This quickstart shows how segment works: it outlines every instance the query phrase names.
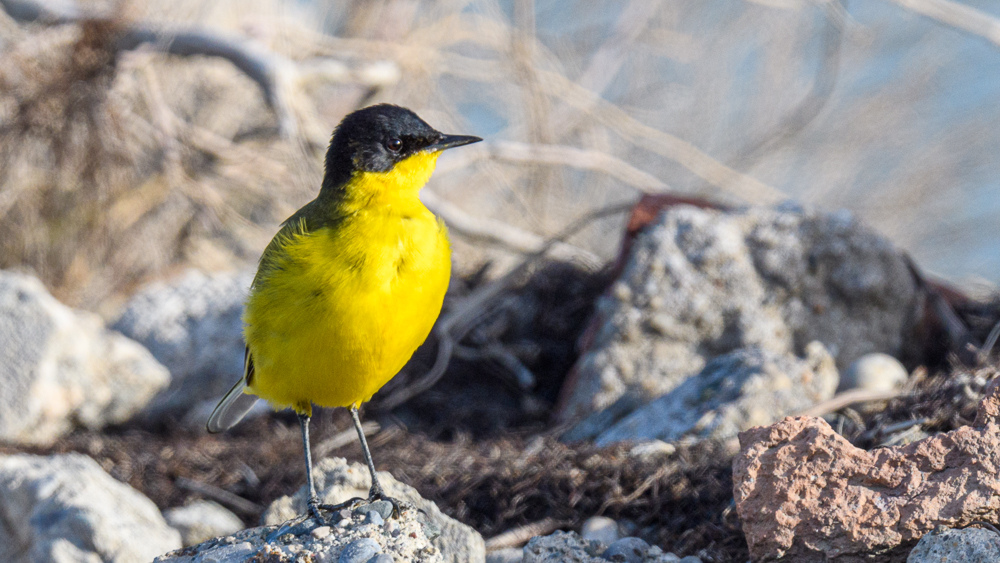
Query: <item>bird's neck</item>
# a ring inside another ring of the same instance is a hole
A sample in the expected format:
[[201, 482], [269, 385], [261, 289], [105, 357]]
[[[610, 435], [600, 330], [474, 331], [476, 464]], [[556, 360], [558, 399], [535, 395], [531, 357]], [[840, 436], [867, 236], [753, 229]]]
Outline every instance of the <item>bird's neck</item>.
[[359, 171], [354, 173], [335, 189], [339, 209], [347, 214], [376, 209], [398, 209], [405, 212], [405, 208], [421, 204], [418, 197], [419, 191], [427, 182], [434, 171], [439, 152], [433, 153], [418, 153], [397, 163], [392, 169], [386, 172], [373, 172]]

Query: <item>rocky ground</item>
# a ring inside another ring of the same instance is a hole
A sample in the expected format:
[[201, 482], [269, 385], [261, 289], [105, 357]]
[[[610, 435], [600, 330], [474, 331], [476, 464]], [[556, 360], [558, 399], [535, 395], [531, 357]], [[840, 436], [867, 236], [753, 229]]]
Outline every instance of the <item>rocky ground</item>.
[[[202, 429], [208, 410], [241, 371], [240, 305], [250, 272], [186, 274], [142, 288], [109, 323], [60, 304], [29, 276], [0, 271], [0, 440], [0, 559], [20, 561], [239, 561], [686, 561], [986, 561], [1000, 558], [997, 422], [1000, 412], [988, 334], [1000, 315], [994, 295], [970, 297], [925, 279], [904, 254], [851, 216], [795, 207], [722, 209], [649, 198], [638, 204], [619, 263], [597, 273], [560, 263], [541, 264], [515, 280], [485, 281], [488, 276], [453, 281], [444, 317], [478, 304], [456, 340], [449, 367], [428, 391], [410, 392], [434, 363], [441, 341], [431, 341], [364, 412], [370, 444], [388, 490], [408, 505], [396, 516], [377, 503], [329, 514], [327, 523], [294, 520], [303, 509], [301, 450], [295, 417], [262, 408], [230, 433], [209, 437]], [[328, 410], [317, 415], [313, 435], [320, 491], [330, 503], [367, 491], [367, 476], [347, 413]]]

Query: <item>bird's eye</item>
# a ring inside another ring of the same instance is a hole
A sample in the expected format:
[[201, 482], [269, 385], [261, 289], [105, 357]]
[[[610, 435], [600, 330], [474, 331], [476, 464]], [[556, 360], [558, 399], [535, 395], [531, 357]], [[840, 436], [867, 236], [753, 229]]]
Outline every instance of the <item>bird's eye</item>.
[[402, 141], [398, 138], [391, 138], [386, 142], [386, 146], [390, 151], [395, 152], [399, 152], [402, 147]]

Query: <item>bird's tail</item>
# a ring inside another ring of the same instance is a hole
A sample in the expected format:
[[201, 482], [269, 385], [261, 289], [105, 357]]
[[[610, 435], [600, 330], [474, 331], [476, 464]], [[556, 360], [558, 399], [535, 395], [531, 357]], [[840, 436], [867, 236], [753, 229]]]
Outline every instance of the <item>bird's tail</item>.
[[258, 397], [245, 393], [246, 386], [246, 378], [241, 378], [222, 399], [210, 415], [207, 424], [207, 430], [211, 433], [217, 433], [227, 430], [239, 422], [253, 407], [257, 401]]

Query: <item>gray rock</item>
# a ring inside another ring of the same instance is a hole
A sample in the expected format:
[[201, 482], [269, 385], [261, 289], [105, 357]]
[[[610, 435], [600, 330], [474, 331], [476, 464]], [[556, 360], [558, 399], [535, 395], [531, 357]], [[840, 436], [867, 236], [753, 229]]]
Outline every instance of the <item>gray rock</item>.
[[217, 536], [228, 535], [243, 529], [243, 523], [236, 515], [215, 502], [204, 500], [199, 500], [182, 507], [172, 508], [164, 511], [163, 515], [167, 523], [181, 534], [183, 545], [188, 546], [197, 544]]
[[117, 333], [105, 329], [99, 317], [89, 312], [72, 310], [55, 300], [37, 279], [21, 274], [0, 271], [0, 441], [47, 444], [76, 425], [93, 429], [128, 419], [169, 383], [169, 373], [143, 347]]
[[[566, 400], [559, 416], [566, 421], [598, 412], [630, 394], [639, 405], [667, 393], [703, 368], [710, 359], [743, 348], [756, 347], [775, 354], [803, 356], [807, 342], [821, 341], [834, 356], [839, 370], [870, 351], [900, 356], [915, 315], [918, 294], [903, 257], [888, 241], [843, 213], [829, 214], [786, 207], [718, 211], [679, 206], [668, 209], [637, 237], [620, 278], [596, 305], [594, 338], [578, 362], [575, 383], [564, 391]], [[588, 429], [587, 434], [598, 435], [606, 426]]]
[[384, 519], [390, 517], [394, 508], [391, 502], [383, 500], [377, 500], [368, 504], [362, 505], [354, 510], [362, 514], [367, 514], [370, 512], [374, 512]]
[[680, 560], [677, 556], [665, 552], [657, 546], [651, 546], [639, 538], [633, 537], [623, 538], [609, 545], [599, 541], [585, 539], [574, 532], [557, 531], [547, 536], [537, 536], [531, 539], [522, 551], [523, 563], [544, 563], [554, 562], [587, 563], [627, 562], [644, 563], [667, 563]]
[[1000, 537], [995, 531], [979, 528], [951, 529], [941, 527], [923, 536], [907, 557], [907, 563], [994, 563], [1000, 560]]
[[88, 561], [147, 562], [162, 553], [180, 547], [181, 539], [177, 531], [169, 527], [154, 504], [139, 492], [109, 476], [89, 457], [77, 453], [46, 457], [30, 455], [0, 456], [0, 556], [0, 561], [15, 563]]
[[549, 563], [553, 562], [578, 563], [608, 563], [598, 555], [606, 549], [600, 542], [585, 540], [574, 532], [557, 531], [547, 536], [538, 536], [531, 538], [523, 549], [523, 563]]
[[352, 542], [344, 547], [338, 558], [338, 563], [366, 563], [382, 551], [381, 547], [374, 539], [368, 538], [362, 538]]
[[381, 513], [376, 510], [370, 510], [365, 513], [366, 522], [369, 523], [380, 526], [384, 524], [384, 519]]
[[[421, 533], [428, 537], [446, 563], [485, 562], [485, 544], [482, 537], [472, 528], [445, 515], [434, 503], [423, 498], [413, 488], [398, 482], [389, 473], [379, 472], [379, 480], [387, 495], [410, 503], [420, 510], [414, 518], [427, 520], [421, 527]], [[349, 464], [342, 458], [325, 458], [314, 466], [314, 478], [320, 501], [324, 503], [335, 504], [353, 497], [366, 497], [370, 487], [370, 477], [366, 467], [360, 463]], [[307, 488], [303, 486], [295, 495], [282, 497], [274, 501], [265, 512], [262, 518], [265, 524], [277, 524], [304, 512], [306, 505]], [[356, 518], [364, 518], [364, 514], [356, 514]]]
[[198, 417], [192, 417], [190, 427], [204, 426], [204, 412], [209, 411], [243, 373], [244, 347], [241, 318], [245, 299], [253, 276], [251, 271], [209, 274], [191, 270], [174, 282], [155, 282], [144, 288], [129, 301], [113, 328], [144, 345], [170, 372], [172, 377], [169, 389], [157, 396], [145, 413], [152, 419], [168, 416], [183, 420], [188, 412], [197, 411]]
[[908, 372], [899, 360], [889, 355], [880, 353], [871, 353], [860, 357], [851, 364], [842, 377], [838, 388], [838, 392], [854, 389], [862, 389], [870, 391], [880, 391], [889, 392], [900, 388], [907, 382]]
[[505, 548], [490, 552], [486, 556], [485, 563], [521, 563], [523, 559], [523, 550], [519, 548]]
[[584, 540], [601, 542], [606, 545], [610, 545], [615, 542], [620, 538], [619, 528], [617, 522], [611, 518], [600, 516], [594, 516], [586, 520], [581, 527], [580, 535]]
[[812, 342], [806, 348], [806, 358], [802, 360], [754, 347], [739, 350], [713, 359], [697, 376], [689, 378], [673, 390], [634, 412], [598, 436], [594, 443], [601, 446], [621, 441], [635, 441], [657, 439], [668, 442], [707, 439], [722, 442], [736, 437], [739, 432], [755, 426], [767, 425], [832, 396], [837, 386], [838, 374], [832, 358], [820, 343]]
[[613, 543], [602, 553], [601, 557], [613, 562], [624, 563], [642, 563], [646, 558], [647, 553], [650, 547], [648, 543], [641, 539], [636, 537], [625, 537]]
[[242, 530], [232, 535], [220, 537], [158, 557], [156, 563], [243, 563], [247, 561], [292, 562], [309, 561], [324, 562], [377, 563], [394, 561], [400, 563], [439, 563], [443, 561], [440, 553], [425, 535], [416, 509], [406, 506], [393, 521], [400, 533], [390, 534], [382, 527], [366, 522], [365, 516], [348, 511], [335, 517], [341, 520], [334, 527], [322, 525], [309, 516], [299, 516], [278, 526], [266, 526]]

